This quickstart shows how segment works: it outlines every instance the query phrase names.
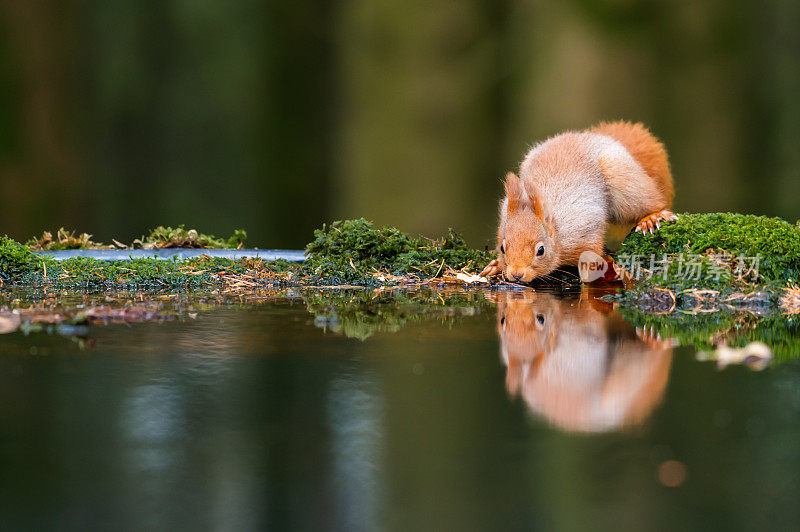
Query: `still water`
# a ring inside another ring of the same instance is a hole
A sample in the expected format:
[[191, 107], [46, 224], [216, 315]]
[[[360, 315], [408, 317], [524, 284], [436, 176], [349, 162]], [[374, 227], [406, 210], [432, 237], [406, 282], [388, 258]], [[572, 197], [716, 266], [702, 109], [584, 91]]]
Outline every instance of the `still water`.
[[0, 336], [0, 468], [3, 472], [0, 518], [5, 528], [206, 529], [329, 529], [459, 530], [544, 528], [561, 530], [692, 529], [792, 529], [800, 520], [800, 361], [777, 362], [762, 371], [698, 361], [694, 351], [633, 329], [609, 304], [589, 296], [528, 293], [438, 294], [423, 301], [389, 294], [374, 298], [287, 295], [214, 306], [173, 321], [91, 327], [82, 338], [18, 331]]

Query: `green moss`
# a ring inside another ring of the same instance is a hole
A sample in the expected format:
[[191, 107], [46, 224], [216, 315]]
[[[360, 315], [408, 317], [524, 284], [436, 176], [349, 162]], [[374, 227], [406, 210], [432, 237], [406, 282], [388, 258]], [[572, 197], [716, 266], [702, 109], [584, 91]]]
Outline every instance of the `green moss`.
[[[400, 279], [431, 279], [451, 270], [478, 271], [495, 256], [491, 252], [471, 249], [452, 229], [446, 237], [434, 240], [409, 235], [391, 227], [378, 227], [363, 218], [335, 222], [314, 232], [314, 240], [306, 246], [307, 261], [302, 265], [254, 260], [194, 259], [178, 261], [143, 259], [120, 263], [77, 258], [60, 263], [33, 255], [28, 248], [5, 237], [0, 248], [0, 277], [2, 281], [77, 287], [121, 286], [132, 287], [199, 287], [217, 283], [220, 272], [247, 274], [257, 278], [269, 273], [287, 274], [282, 281], [305, 284], [378, 286], [398, 283]], [[800, 279], [800, 228], [779, 219], [726, 213], [710, 214], [681, 214], [678, 221], [665, 223], [654, 235], [634, 233], [628, 236], [615, 256], [618, 263], [644, 274], [643, 280], [622, 296], [622, 300], [637, 301], [656, 288], [669, 288], [680, 297], [684, 292], [699, 288], [717, 289], [721, 295], [768, 286], [772, 288]], [[227, 241], [180, 227], [157, 227], [136, 245], [151, 248], [176, 247], [239, 247], [247, 234], [239, 230]], [[55, 249], [96, 245], [86, 234], [78, 236], [62, 230], [55, 239], [47, 233], [35, 241], [40, 248]], [[737, 267], [739, 257], [759, 257], [757, 276]], [[565, 284], [577, 278], [574, 272], [562, 273]], [[657, 262], [666, 257], [668, 266], [650, 264], [651, 257]], [[686, 275], [689, 268], [700, 269], [701, 275]]]
[[18, 243], [6, 236], [0, 237], [0, 279], [4, 282], [14, 281], [23, 275], [38, 271], [41, 267], [43, 260], [31, 251], [29, 247]]
[[[181, 225], [176, 228], [160, 226], [152, 230], [148, 236], [135, 240], [129, 247], [114, 240], [116, 247], [121, 249], [132, 248], [156, 249], [167, 248], [210, 248], [217, 249], [242, 248], [247, 237], [246, 231], [238, 228], [229, 239], [222, 239], [201, 233], [194, 229], [187, 229]], [[92, 235], [85, 233], [80, 234], [60, 228], [54, 236], [51, 232], [45, 231], [41, 237], [34, 237], [28, 240], [26, 244], [34, 250], [41, 251], [51, 251], [81, 249], [114, 249], [114, 246], [105, 245], [91, 240]]]
[[[786, 284], [796, 282], [800, 274], [800, 228], [778, 218], [728, 213], [680, 214], [677, 221], [664, 223], [655, 234], [630, 233], [614, 257], [616, 262], [637, 279], [635, 286], [619, 295], [617, 301], [662, 313], [674, 305], [677, 310], [689, 310], [697, 305], [696, 290], [712, 290], [711, 303], [724, 306], [725, 298], [762, 291], [773, 296]], [[664, 302], [669, 294], [659, 291], [667, 289], [676, 297], [674, 301]], [[774, 304], [775, 297], [771, 297], [770, 305]]]
[[[264, 283], [319, 284], [330, 285], [353, 284], [368, 286], [397, 283], [400, 278], [428, 279], [452, 269], [481, 269], [493, 256], [489, 252], [470, 249], [458, 235], [451, 231], [446, 238], [435, 240], [414, 238], [391, 227], [375, 228], [371, 222], [360, 219], [336, 222], [315, 232], [315, 240], [307, 246], [308, 261], [302, 265], [281, 261], [268, 262], [258, 259], [233, 260], [204, 257], [181, 260], [136, 259], [129, 261], [104, 261], [78, 257], [60, 261], [35, 255], [26, 247], [6, 238], [0, 251], [0, 265], [4, 281], [40, 286], [45, 284], [57, 288], [101, 289], [105, 288], [150, 289], [157, 288], [194, 289], [221, 284], [220, 274], [247, 276], [247, 282], [257, 286]], [[234, 247], [241, 244], [245, 236], [244, 231], [237, 231], [227, 242], [180, 227], [176, 229], [160, 226], [138, 244], [146, 248], [181, 247]]]
[[[110, 289], [147, 290], [157, 289], [192, 290], [226, 286], [232, 274], [253, 288], [283, 284], [293, 284], [293, 279], [301, 269], [300, 265], [283, 261], [265, 261], [258, 259], [243, 259], [233, 260], [221, 258], [202, 257], [180, 260], [162, 260], [151, 258], [140, 258], [127, 261], [105, 261], [82, 257], [76, 257], [61, 261], [40, 257], [28, 251], [33, 260], [28, 262], [19, 262], [3, 280], [12, 283], [61, 289], [101, 290]], [[6, 255], [0, 251], [4, 264]]]
[[51, 251], [81, 249], [110, 249], [114, 246], [108, 246], [91, 240], [92, 235], [86, 233], [82, 233], [78, 235], [73, 231], [68, 231], [62, 227], [57, 230], [55, 236], [50, 231], [44, 231], [41, 237], [34, 237], [28, 240], [25, 244], [33, 250], [40, 251]]
[[234, 248], [242, 248], [247, 236], [246, 231], [238, 228], [232, 236], [225, 240], [217, 238], [212, 235], [203, 234], [194, 229], [186, 229], [182, 224], [176, 228], [160, 226], [152, 230], [148, 236], [134, 241], [133, 247], [140, 247], [146, 249], [177, 248], [213, 248], [217, 249]]
[[[660, 260], [665, 253], [673, 263], [679, 255], [719, 255], [733, 257], [760, 257], [758, 263], [758, 277], [746, 277], [746, 281], [767, 282], [797, 280], [800, 275], [800, 228], [779, 218], [729, 213], [713, 213], [709, 214], [680, 214], [677, 221], [664, 223], [655, 234], [631, 233], [623, 242], [615, 258], [637, 255], [649, 261], [650, 255]], [[666, 282], [654, 277], [659, 286], [675, 282], [685, 285], [677, 276], [677, 269], [671, 269]], [[701, 278], [693, 286], [720, 285], [720, 280]], [[734, 280], [734, 274], [723, 277], [722, 284], [728, 284]]]
[[[770, 346], [777, 360], [796, 359], [800, 350], [800, 320], [782, 313], [777, 301], [782, 288], [800, 278], [800, 228], [778, 218], [726, 213], [709, 214], [681, 214], [676, 222], [667, 222], [654, 234], [633, 233], [626, 238], [614, 259], [629, 272], [636, 274], [631, 257], [639, 257], [642, 277], [633, 288], [620, 293], [615, 299], [623, 303], [621, 310], [625, 318], [636, 327], [655, 330], [663, 337], [674, 338], [681, 345], [687, 345], [699, 350], [710, 350], [722, 341], [733, 347], [741, 347], [753, 341], [762, 341]], [[649, 260], [652, 255], [659, 262], [665, 255], [668, 263], [666, 273]], [[694, 273], [700, 275], [687, 275], [687, 265], [691, 262]]]
[[468, 268], [474, 271], [483, 267], [494, 256], [490, 252], [470, 249], [459, 235], [451, 230], [446, 237], [436, 240], [412, 237], [393, 227], [375, 227], [373, 223], [362, 218], [355, 220], [337, 221], [314, 232], [315, 239], [306, 246], [307, 259], [304, 270], [317, 282], [323, 284], [354, 284], [370, 286], [381, 284], [374, 274], [381, 272], [399, 276], [413, 275], [421, 279], [432, 278], [445, 271], [448, 267], [457, 270]]

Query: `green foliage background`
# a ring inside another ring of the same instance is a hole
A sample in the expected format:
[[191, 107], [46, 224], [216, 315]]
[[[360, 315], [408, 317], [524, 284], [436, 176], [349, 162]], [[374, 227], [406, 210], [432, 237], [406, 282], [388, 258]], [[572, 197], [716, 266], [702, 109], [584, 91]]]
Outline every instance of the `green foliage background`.
[[694, 212], [730, 211], [782, 216], [792, 222], [800, 216], [800, 150], [800, 47], [795, 46], [800, 4], [775, 0], [714, 0], [677, 4], [666, 0], [619, 2], [584, 0], [545, 2], [476, 0], [387, 2], [322, 0], [209, 2], [44, 0], [0, 3], [0, 233], [22, 242], [46, 228], [68, 227], [91, 232], [98, 241], [131, 241], [156, 225], [186, 225], [217, 236], [245, 226], [253, 246], [301, 248], [316, 228], [331, 220], [363, 217], [413, 234], [440, 235], [456, 227], [472, 247], [481, 248], [491, 241], [502, 175], [515, 167], [531, 142], [568, 128], [579, 128], [603, 119], [625, 118], [644, 121], [668, 145], [677, 185], [676, 210]]

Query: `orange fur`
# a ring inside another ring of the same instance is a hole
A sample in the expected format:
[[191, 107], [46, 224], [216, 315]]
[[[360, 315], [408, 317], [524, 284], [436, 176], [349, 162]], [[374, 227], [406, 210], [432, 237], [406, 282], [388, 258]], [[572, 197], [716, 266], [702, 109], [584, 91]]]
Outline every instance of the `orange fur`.
[[641, 123], [634, 123], [626, 121], [618, 121], [614, 122], [602, 122], [589, 129], [593, 132], [609, 136], [620, 142], [643, 168], [646, 173], [654, 179], [659, 189], [667, 200], [667, 207], [671, 206], [674, 195], [673, 183], [666, 151], [662, 143]]

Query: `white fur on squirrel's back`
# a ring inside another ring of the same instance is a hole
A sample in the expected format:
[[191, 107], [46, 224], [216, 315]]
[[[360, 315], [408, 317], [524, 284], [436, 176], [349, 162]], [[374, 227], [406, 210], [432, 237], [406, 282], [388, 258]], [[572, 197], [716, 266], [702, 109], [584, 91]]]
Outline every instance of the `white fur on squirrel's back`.
[[622, 145], [606, 136], [585, 132], [567, 132], [551, 138], [533, 147], [527, 154], [520, 167], [520, 177], [527, 189], [535, 191], [553, 215], [554, 226], [566, 260], [571, 260], [575, 251], [585, 247], [587, 240], [601, 242], [608, 214], [606, 183], [598, 162], [598, 157], [602, 150], [615, 143], [622, 152], [627, 153]]
[[[566, 237], [562, 242], [566, 248], [572, 244], [580, 245], [580, 238], [569, 238], [564, 232], [574, 233], [578, 227], [583, 227], [592, 220], [624, 224], [636, 222], [643, 204], [654, 211], [670, 203], [671, 197], [665, 197], [669, 193], [658, 179], [650, 176], [622, 142], [604, 133], [593, 132], [567, 132], [551, 138], [533, 147], [527, 154], [520, 167], [520, 176], [527, 187], [540, 192], [542, 199], [554, 214], [557, 232]], [[603, 173], [603, 162], [613, 164], [618, 171]], [[661, 150], [664, 157], [663, 165], [667, 164], [663, 148], [653, 136], [651, 141]], [[664, 165], [669, 181], [668, 167]], [[606, 201], [597, 201], [600, 196]]]

